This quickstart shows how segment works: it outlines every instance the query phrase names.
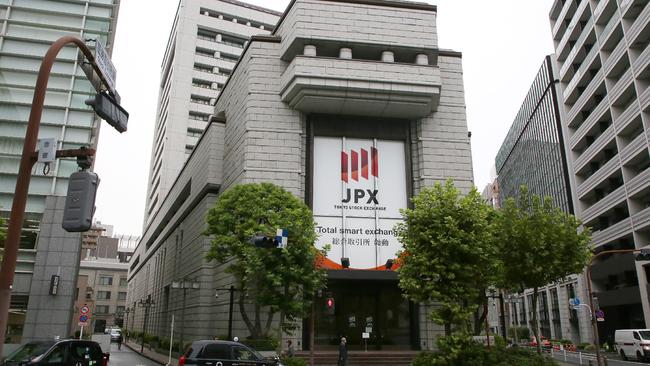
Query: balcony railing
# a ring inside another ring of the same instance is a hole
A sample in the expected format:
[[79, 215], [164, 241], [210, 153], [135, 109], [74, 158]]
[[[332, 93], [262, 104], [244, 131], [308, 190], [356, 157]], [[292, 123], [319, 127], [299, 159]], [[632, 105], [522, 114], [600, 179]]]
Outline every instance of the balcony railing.
[[641, 32], [647, 25], [650, 20], [650, 2], [648, 2], [643, 10], [626, 33], [626, 37], [629, 44], [634, 44], [637, 38], [641, 33]]
[[580, 125], [578, 129], [575, 133], [571, 138], [571, 147], [574, 148], [577, 143], [583, 139], [586, 134], [591, 128], [601, 117], [605, 111], [609, 109], [609, 102], [607, 98], [603, 98], [598, 105], [590, 114], [584, 122]]

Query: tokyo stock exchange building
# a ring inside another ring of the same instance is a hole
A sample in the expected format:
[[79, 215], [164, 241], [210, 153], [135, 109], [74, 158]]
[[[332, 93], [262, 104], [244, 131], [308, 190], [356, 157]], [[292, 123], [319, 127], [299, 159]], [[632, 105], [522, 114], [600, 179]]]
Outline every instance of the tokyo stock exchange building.
[[[206, 230], [205, 216], [221, 192], [236, 184], [269, 181], [282, 186], [311, 205], [318, 228], [318, 247], [331, 244], [327, 259], [322, 262], [328, 273], [326, 294], [316, 300], [314, 323], [315, 347], [323, 349], [337, 344], [340, 335], [347, 335], [351, 350], [362, 346], [362, 333], [369, 331], [373, 346], [384, 349], [431, 349], [442, 329], [428, 320], [429, 305], [412, 303], [403, 297], [397, 285], [394, 259], [401, 247], [392, 227], [401, 220], [399, 210], [409, 206], [409, 198], [424, 188], [451, 178], [465, 193], [472, 185], [470, 145], [466, 121], [460, 52], [438, 49], [436, 26], [437, 9], [434, 5], [392, 0], [294, 0], [289, 6], [270, 35], [252, 36], [216, 101], [214, 113], [158, 211], [152, 212], [130, 266], [128, 300], [131, 311], [125, 327], [142, 331], [145, 311], [135, 305], [142, 299], [151, 299], [155, 305], [149, 311], [145, 332], [163, 337], [170, 332], [171, 316], [183, 310], [183, 338], [185, 342], [225, 333], [229, 321], [228, 294], [215, 299], [215, 290], [232, 286], [233, 280], [222, 265], [204, 259], [211, 240], [202, 234]], [[307, 349], [311, 321], [306, 318], [290, 337], [298, 349]], [[233, 334], [243, 338], [249, 333], [235, 310]], [[180, 292], [172, 287], [173, 281], [191, 281], [197, 285], [191, 290]], [[324, 302], [329, 297], [336, 299], [336, 313], [327, 317]]]

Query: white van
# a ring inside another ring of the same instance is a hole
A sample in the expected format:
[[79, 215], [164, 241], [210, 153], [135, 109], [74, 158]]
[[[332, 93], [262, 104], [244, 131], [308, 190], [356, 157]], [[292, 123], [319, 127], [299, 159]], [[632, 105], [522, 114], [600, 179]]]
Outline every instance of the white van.
[[650, 329], [632, 329], [628, 330], [615, 330], [615, 342], [619, 352], [623, 360], [628, 360], [628, 358], [632, 357], [639, 361], [647, 360], [650, 359]]

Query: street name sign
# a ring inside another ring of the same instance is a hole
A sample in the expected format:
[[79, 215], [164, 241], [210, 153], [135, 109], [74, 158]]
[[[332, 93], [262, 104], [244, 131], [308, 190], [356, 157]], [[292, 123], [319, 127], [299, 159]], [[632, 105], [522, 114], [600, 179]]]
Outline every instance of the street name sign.
[[116, 70], [109, 55], [104, 46], [98, 38], [95, 46], [95, 60], [98, 67], [110, 91], [115, 89]]

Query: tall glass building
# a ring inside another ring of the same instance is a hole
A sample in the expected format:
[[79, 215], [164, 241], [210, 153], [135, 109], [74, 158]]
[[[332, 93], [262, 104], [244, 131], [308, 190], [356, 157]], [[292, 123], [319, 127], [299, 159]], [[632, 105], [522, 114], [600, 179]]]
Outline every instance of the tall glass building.
[[[0, 215], [8, 218], [11, 208], [21, 154], [38, 71], [43, 57], [50, 45], [61, 36], [70, 35], [85, 39], [100, 39], [111, 54], [120, 0], [0, 0], [0, 18], [2, 30], [0, 34]], [[50, 77], [40, 129], [39, 138], [56, 138], [59, 149], [71, 149], [96, 145], [100, 122], [84, 101], [95, 93], [79, 65], [77, 47], [66, 47], [60, 52]], [[38, 163], [33, 170], [26, 210], [26, 215], [15, 279], [8, 336], [8, 342], [21, 342], [23, 326], [30, 296], [34, 268], [38, 266], [37, 254], [43, 240], [41, 221], [46, 210], [47, 197], [61, 197], [66, 195], [68, 176], [78, 170], [75, 159], [59, 159], [48, 168]]]
[[561, 130], [561, 116], [559, 107], [557, 79], [552, 56], [547, 56], [538, 72], [520, 109], [496, 157], [496, 167], [498, 178], [500, 203], [511, 197], [518, 197], [520, 185], [527, 185], [531, 194], [551, 197], [554, 204], [566, 212], [573, 213], [573, 207], [571, 202], [569, 176]]
[[[574, 210], [569, 172], [562, 126], [563, 114], [555, 57], [552, 55], [545, 58], [496, 157], [496, 165], [499, 200], [502, 206], [506, 199], [518, 197], [521, 185], [527, 185], [531, 194], [551, 197], [555, 206], [559, 207], [565, 212], [573, 214]], [[581, 296], [585, 288], [582, 275], [575, 274], [558, 283], [547, 284], [539, 289], [537, 317], [541, 334], [547, 338], [562, 339], [570, 339], [575, 343], [590, 342], [589, 318], [584, 314], [560, 305], [567, 303], [569, 298]], [[532, 326], [533, 289], [525, 289], [520, 297], [521, 301], [509, 303], [510, 325], [528, 327]]]

